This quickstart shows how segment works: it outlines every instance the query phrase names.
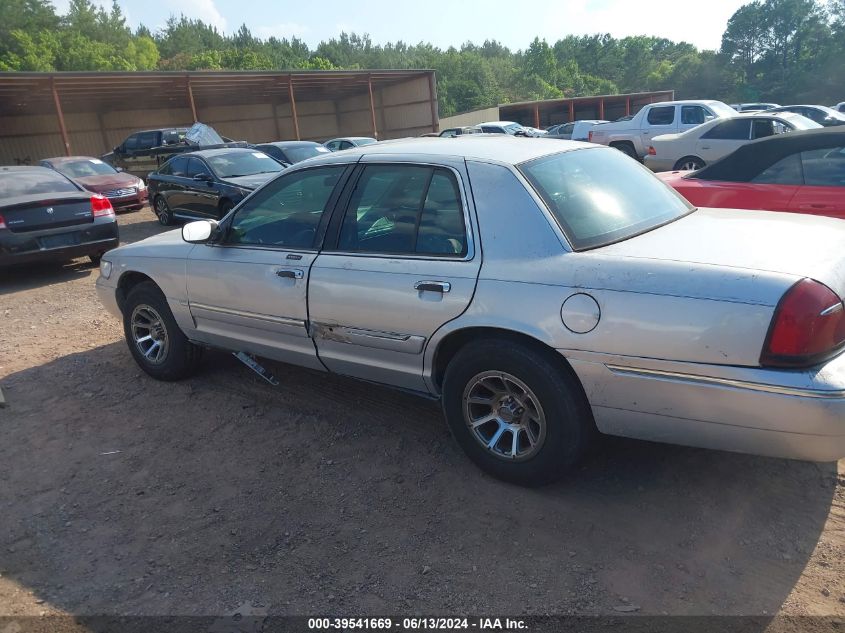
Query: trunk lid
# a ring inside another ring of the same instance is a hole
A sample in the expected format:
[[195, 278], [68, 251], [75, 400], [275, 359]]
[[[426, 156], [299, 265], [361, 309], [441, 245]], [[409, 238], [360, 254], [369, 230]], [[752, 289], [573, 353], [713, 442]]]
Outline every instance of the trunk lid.
[[90, 194], [80, 192], [76, 194], [62, 194], [54, 198], [45, 198], [43, 194], [21, 196], [5, 199], [0, 207], [0, 215], [2, 215], [9, 230], [14, 233], [19, 233], [93, 223], [93, 214], [90, 199]]
[[841, 297], [845, 297], [845, 222], [837, 219], [778, 212], [702, 208], [679, 220], [644, 234], [598, 249], [605, 255], [705, 264], [741, 269], [792, 275], [798, 278], [808, 277], [824, 283]]

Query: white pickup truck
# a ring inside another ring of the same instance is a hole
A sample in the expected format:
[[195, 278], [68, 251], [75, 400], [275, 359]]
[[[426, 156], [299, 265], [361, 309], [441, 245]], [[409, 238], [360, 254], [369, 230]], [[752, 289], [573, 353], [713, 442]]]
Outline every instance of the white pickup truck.
[[664, 134], [679, 133], [712, 119], [736, 116], [737, 112], [723, 102], [710, 100], [690, 100], [682, 101], [661, 102], [647, 105], [629, 120], [624, 120], [597, 125], [588, 133], [591, 142], [614, 147], [638, 160], [642, 160], [646, 154], [652, 137]]

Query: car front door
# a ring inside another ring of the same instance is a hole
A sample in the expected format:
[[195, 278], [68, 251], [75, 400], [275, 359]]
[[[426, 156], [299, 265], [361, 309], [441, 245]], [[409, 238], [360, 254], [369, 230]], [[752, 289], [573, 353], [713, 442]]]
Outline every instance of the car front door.
[[202, 159], [193, 156], [189, 158], [187, 171], [188, 181], [186, 188], [186, 209], [193, 215], [204, 218], [217, 218], [220, 195], [219, 186], [209, 167]]
[[190, 212], [188, 208], [189, 200], [188, 186], [190, 182], [187, 177], [188, 159], [184, 156], [176, 156], [167, 163], [160, 171], [157, 177], [156, 195], [164, 198], [172, 213], [184, 215]]
[[645, 124], [641, 132], [641, 138], [644, 148], [648, 147], [653, 137], [678, 131], [677, 116], [676, 114], [677, 106], [670, 105], [668, 106], [652, 106], [647, 113]]
[[428, 340], [443, 324], [459, 316], [469, 305], [476, 285], [481, 258], [473, 239], [471, 204], [464, 162], [427, 165], [397, 162], [377, 156], [366, 156], [356, 169], [330, 225], [325, 248], [313, 263], [309, 285], [309, 308], [312, 333], [321, 361], [334, 372], [419, 391], [427, 390], [423, 378], [423, 353]]
[[802, 152], [801, 156], [804, 185], [800, 187], [790, 202], [790, 210], [808, 214], [832, 216], [845, 219], [845, 146], [820, 149]]
[[189, 253], [187, 265], [187, 287], [190, 311], [197, 325], [192, 337], [202, 342], [236, 351], [242, 351], [315, 369], [323, 369], [308, 333], [307, 291], [309, 270], [316, 256], [325, 211], [334, 204], [335, 193], [347, 169], [343, 164], [305, 169], [284, 175], [265, 186], [240, 207], [223, 228], [224, 234], [219, 243], [198, 245]]

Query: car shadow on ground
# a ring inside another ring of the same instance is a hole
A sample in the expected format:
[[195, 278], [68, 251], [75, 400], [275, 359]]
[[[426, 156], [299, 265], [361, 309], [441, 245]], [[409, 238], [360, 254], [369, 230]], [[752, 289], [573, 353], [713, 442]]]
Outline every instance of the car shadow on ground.
[[775, 614], [796, 584], [819, 541], [837, 484], [836, 465], [803, 463], [612, 439], [567, 479], [547, 488], [524, 489], [498, 482], [478, 471], [453, 443], [436, 403], [351, 380], [272, 363], [281, 386], [271, 387], [226, 354], [207, 354], [200, 375], [177, 384], [152, 381], [133, 364], [123, 343], [114, 343], [13, 374], [2, 380], [9, 406], [0, 410], [0, 511], [5, 529], [0, 537], [0, 572], [53, 607], [77, 614], [222, 614], [249, 600], [276, 614], [618, 613], [619, 607], [642, 614]]

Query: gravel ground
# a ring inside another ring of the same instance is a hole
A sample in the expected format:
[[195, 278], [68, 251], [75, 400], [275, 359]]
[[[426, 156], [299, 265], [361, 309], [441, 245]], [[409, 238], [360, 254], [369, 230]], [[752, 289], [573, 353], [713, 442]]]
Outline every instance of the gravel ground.
[[[138, 370], [124, 345], [120, 323], [102, 310], [94, 292], [95, 269], [83, 259], [71, 263], [0, 272], [0, 383], [8, 403], [0, 412], [0, 615], [79, 614], [223, 614], [247, 603], [273, 614], [664, 614], [845, 615], [844, 480], [836, 464], [809, 464], [607, 438], [599, 451], [567, 479], [551, 487], [529, 491], [501, 483], [480, 473], [455, 447], [437, 404], [371, 385], [268, 362], [282, 384], [272, 388], [225, 354], [208, 354], [198, 377], [176, 384], [157, 383]], [[134, 241], [160, 231], [151, 211], [120, 215], [123, 240]]]

